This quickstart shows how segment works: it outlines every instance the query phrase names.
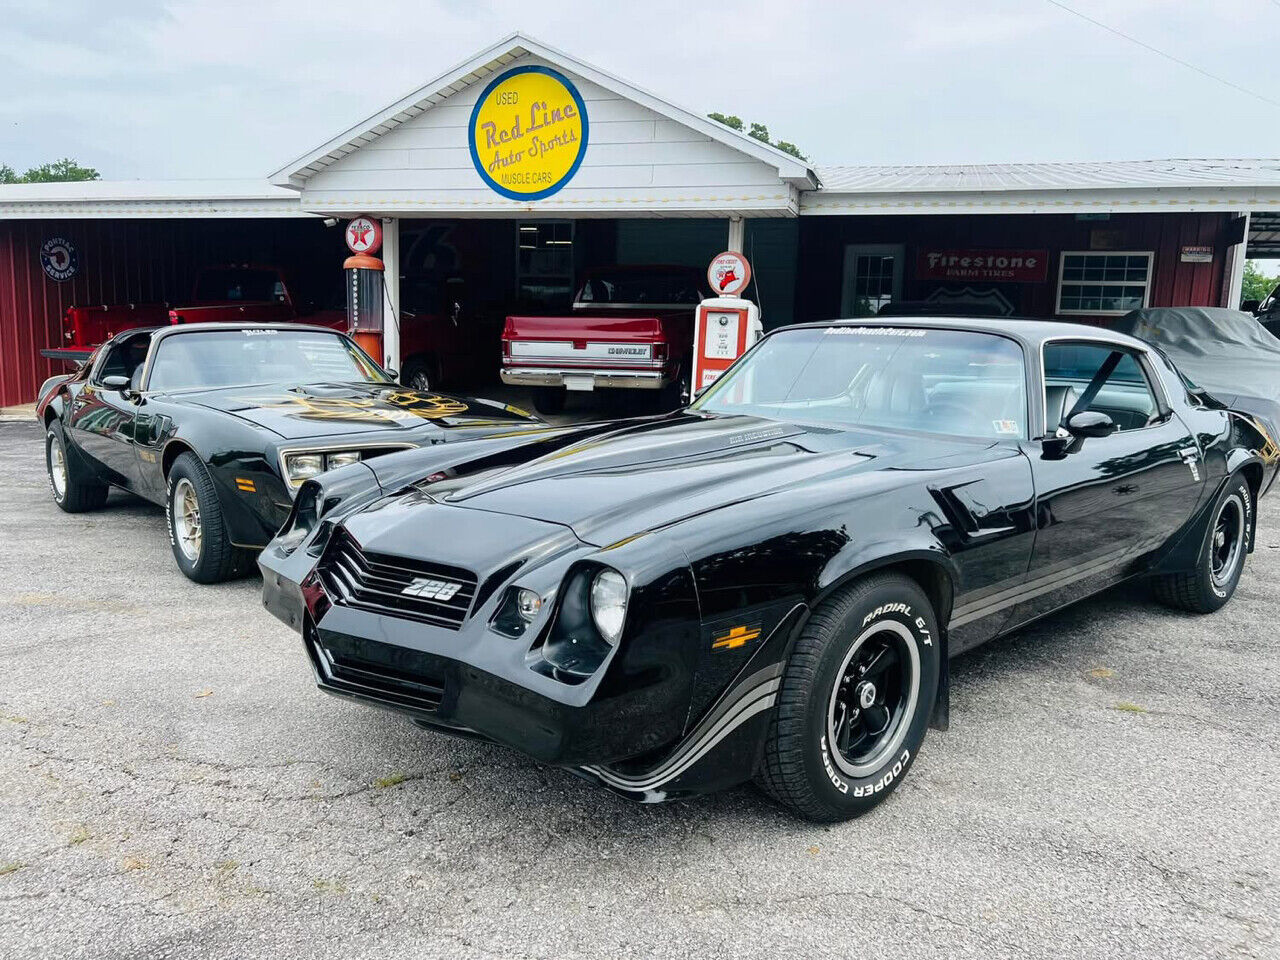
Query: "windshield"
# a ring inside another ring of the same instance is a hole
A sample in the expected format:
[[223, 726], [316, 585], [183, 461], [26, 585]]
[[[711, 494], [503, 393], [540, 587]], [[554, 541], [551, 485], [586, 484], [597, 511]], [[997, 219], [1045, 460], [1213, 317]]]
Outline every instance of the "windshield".
[[770, 336], [696, 402], [692, 409], [721, 414], [743, 414], [773, 419], [884, 427], [983, 438], [1025, 438], [1027, 421], [1024, 364], [1021, 348], [1012, 341], [996, 335], [943, 329], [837, 326], [783, 331]]
[[266, 383], [303, 384], [321, 382], [389, 382], [384, 373], [349, 339], [337, 333], [267, 329], [246, 329], [203, 332], [187, 332], [162, 338], [158, 344], [148, 384], [149, 390], [167, 390], [222, 387]]
[[696, 305], [703, 297], [697, 272], [682, 270], [661, 271], [657, 270], [632, 271], [595, 274], [586, 281], [579, 294], [578, 302], [584, 304], [665, 304]]

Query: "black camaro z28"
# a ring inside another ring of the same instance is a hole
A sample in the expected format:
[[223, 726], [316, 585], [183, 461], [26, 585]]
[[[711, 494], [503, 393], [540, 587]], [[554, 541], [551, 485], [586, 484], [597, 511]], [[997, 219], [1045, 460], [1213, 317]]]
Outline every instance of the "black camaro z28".
[[638, 799], [655, 801], [757, 780], [768, 793], [806, 818], [831, 822], [864, 813], [894, 789], [916, 758], [928, 725], [946, 726], [948, 658], [1128, 577], [1148, 576], [1161, 600], [1195, 612], [1215, 611], [1232, 596], [1253, 543], [1256, 502], [1277, 473], [1265, 427], [1189, 389], [1164, 354], [1138, 339], [1065, 324], [934, 318], [795, 326], [772, 332], [690, 407], [664, 417], [545, 430], [381, 457], [304, 482], [283, 532], [260, 556], [266, 608], [301, 632], [319, 685], [328, 692], [404, 712], [424, 726], [500, 742]]

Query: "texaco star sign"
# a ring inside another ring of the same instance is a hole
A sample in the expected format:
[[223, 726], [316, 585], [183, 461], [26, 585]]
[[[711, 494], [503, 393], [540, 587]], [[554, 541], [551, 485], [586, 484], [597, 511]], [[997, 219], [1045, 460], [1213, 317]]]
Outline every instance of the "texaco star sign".
[[380, 224], [376, 219], [364, 216], [353, 218], [347, 225], [345, 235], [347, 246], [352, 253], [372, 255], [376, 253], [380, 247], [382, 239], [382, 229]]

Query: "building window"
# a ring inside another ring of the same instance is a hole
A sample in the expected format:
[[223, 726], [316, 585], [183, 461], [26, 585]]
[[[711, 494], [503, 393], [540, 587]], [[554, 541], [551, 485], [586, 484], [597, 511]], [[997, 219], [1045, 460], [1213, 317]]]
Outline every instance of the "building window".
[[1151, 276], [1153, 252], [1063, 252], [1060, 257], [1060, 275], [1056, 313], [1066, 315], [1120, 315], [1147, 305]]

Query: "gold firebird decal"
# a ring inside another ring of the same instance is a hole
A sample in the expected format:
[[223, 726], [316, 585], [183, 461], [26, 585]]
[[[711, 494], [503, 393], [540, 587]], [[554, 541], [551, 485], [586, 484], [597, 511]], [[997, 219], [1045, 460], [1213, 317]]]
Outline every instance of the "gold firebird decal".
[[358, 423], [413, 423], [416, 419], [435, 420], [463, 414], [470, 409], [467, 404], [453, 398], [405, 391], [393, 391], [376, 400], [371, 398], [274, 397], [270, 398], [238, 398], [238, 402], [264, 409], [282, 410], [304, 420], [339, 421]]

